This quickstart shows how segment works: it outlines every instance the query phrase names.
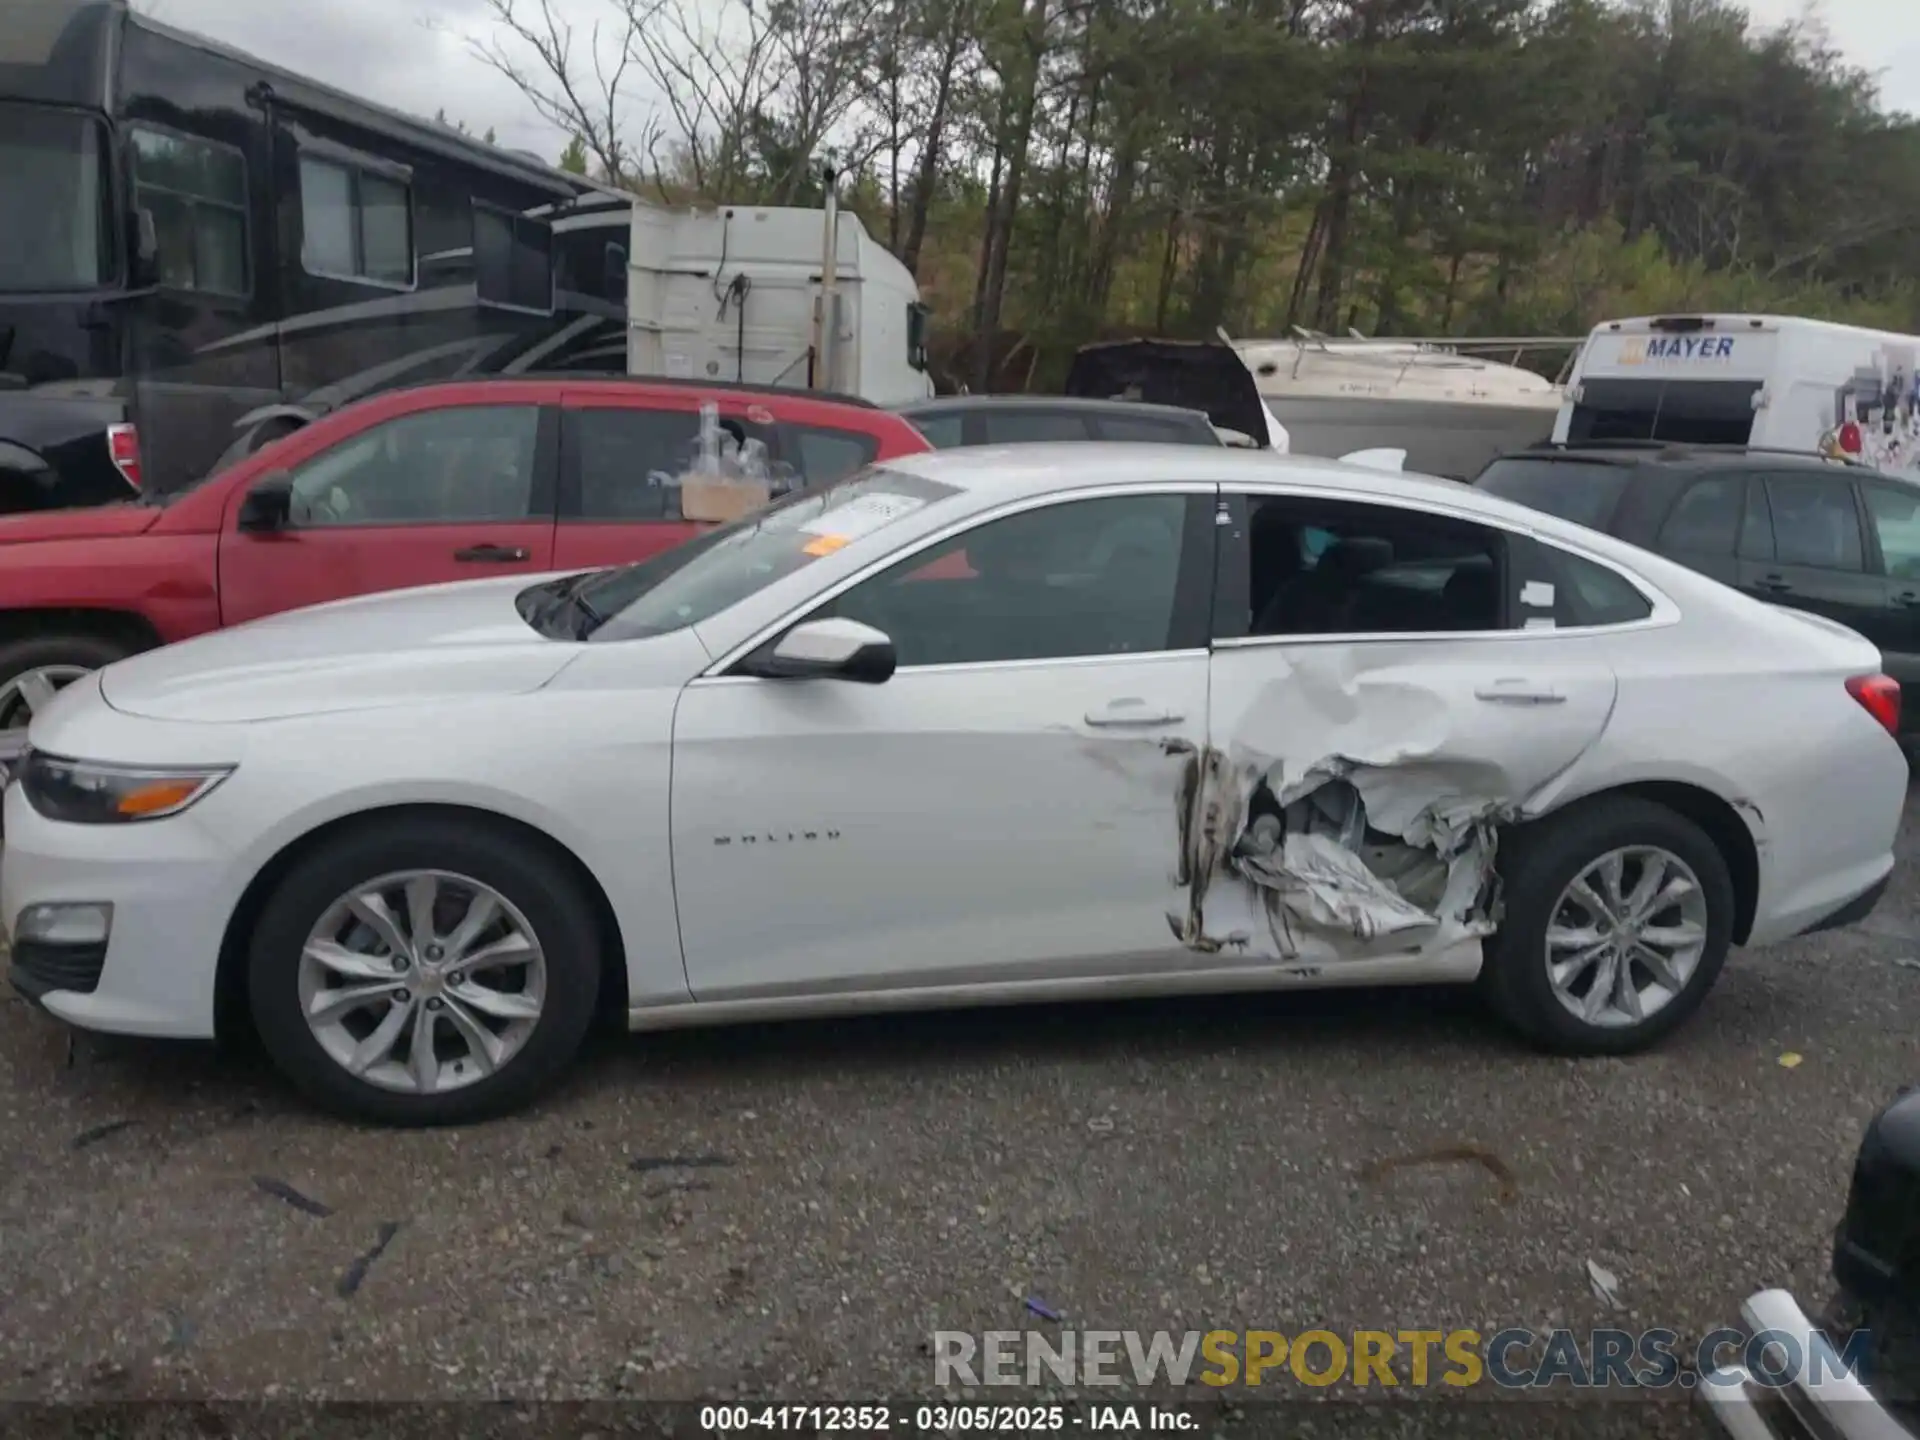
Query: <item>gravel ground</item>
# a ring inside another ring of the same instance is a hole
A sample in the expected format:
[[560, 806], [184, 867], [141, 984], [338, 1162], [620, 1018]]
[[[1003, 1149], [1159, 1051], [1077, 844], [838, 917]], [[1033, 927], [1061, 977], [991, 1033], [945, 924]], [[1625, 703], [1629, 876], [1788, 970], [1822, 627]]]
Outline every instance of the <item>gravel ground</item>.
[[[1078, 1329], [1664, 1326], [1697, 1338], [1765, 1284], [1824, 1299], [1826, 1252], [1862, 1123], [1919, 1069], [1920, 970], [1895, 962], [1920, 956], [1920, 881], [1910, 865], [1866, 926], [1733, 959], [1704, 1011], [1660, 1052], [1622, 1061], [1561, 1062], [1520, 1051], [1458, 993], [1402, 992], [1053, 1008], [632, 1037], [603, 1042], [562, 1091], [532, 1113], [470, 1131], [407, 1134], [354, 1129], [305, 1110], [261, 1063], [191, 1048], [82, 1039], [70, 1060], [67, 1033], [8, 993], [0, 1022], [0, 1401], [64, 1401], [203, 1396], [377, 1399], [766, 1396], [862, 1399], [932, 1392], [930, 1333], [1043, 1325], [1022, 1309], [1036, 1295]], [[1690, 1407], [1639, 1405], [1623, 1433], [1696, 1433]], [[1619, 1276], [1620, 1310], [1590, 1292], [1590, 1258]], [[1470, 1146], [1498, 1164], [1420, 1159]], [[1920, 810], [1910, 801], [1903, 853], [1920, 846]]]

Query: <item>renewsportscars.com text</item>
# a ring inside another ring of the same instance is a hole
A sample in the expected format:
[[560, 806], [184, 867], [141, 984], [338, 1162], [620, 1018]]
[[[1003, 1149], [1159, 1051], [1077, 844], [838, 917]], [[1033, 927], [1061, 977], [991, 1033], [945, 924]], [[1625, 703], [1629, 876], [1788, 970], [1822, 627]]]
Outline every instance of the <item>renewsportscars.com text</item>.
[[1861, 1359], [1872, 1347], [1869, 1332], [1855, 1332], [1839, 1349], [1823, 1336], [1767, 1331], [1751, 1336], [1731, 1328], [1715, 1330], [1691, 1346], [1674, 1330], [1595, 1329], [1588, 1332], [1510, 1328], [1488, 1336], [1477, 1330], [1235, 1331], [938, 1331], [933, 1336], [934, 1381], [941, 1386], [1231, 1386], [1288, 1385], [1463, 1389], [1486, 1385], [1513, 1390], [1663, 1389], [1707, 1383], [1715, 1370], [1737, 1363], [1760, 1385], [1777, 1388], [1798, 1382], [1813, 1388], [1842, 1375], [1865, 1382]]

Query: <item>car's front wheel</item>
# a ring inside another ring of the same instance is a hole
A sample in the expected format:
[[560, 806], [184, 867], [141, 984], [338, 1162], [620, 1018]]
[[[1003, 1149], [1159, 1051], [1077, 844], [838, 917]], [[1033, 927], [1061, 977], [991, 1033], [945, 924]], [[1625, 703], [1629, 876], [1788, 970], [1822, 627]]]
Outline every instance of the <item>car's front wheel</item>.
[[1480, 985], [1497, 1011], [1528, 1038], [1549, 1049], [1576, 1054], [1622, 1054], [1649, 1046], [1676, 1028], [1697, 1008], [1717, 977], [1730, 943], [1735, 908], [1732, 882], [1722, 853], [1697, 824], [1675, 811], [1639, 797], [1615, 795], [1580, 802], [1504, 837], [1500, 848], [1505, 914], [1498, 934], [1489, 941]]
[[323, 841], [284, 875], [263, 909], [249, 949], [249, 997], [256, 1028], [275, 1063], [305, 1093], [336, 1111], [392, 1125], [469, 1123], [518, 1108], [548, 1086], [578, 1051], [596, 1011], [600, 941], [592, 907], [569, 869], [545, 848], [504, 829], [442, 815], [408, 815], [354, 826]]

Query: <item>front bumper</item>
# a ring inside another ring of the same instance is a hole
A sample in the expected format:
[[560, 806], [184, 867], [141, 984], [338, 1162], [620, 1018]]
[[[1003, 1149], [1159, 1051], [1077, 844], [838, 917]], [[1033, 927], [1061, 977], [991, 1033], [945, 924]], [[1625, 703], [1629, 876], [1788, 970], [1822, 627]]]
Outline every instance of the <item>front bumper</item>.
[[[36, 904], [111, 904], [113, 918], [102, 956], [39, 955], [19, 946], [11, 959], [9, 979], [20, 993], [51, 1015], [81, 1028], [114, 1033], [188, 1039], [213, 1038], [217, 965], [226, 922], [241, 888], [230, 851], [191, 813], [151, 824], [111, 827], [58, 824], [34, 812], [16, 785], [7, 787], [4, 806], [5, 844], [0, 850], [0, 927], [12, 934], [23, 909]], [[88, 969], [97, 961], [97, 980], [87, 989]]]
[[1795, 1352], [1800, 1359], [1787, 1383], [1778, 1386], [1761, 1383], [1742, 1363], [1717, 1368], [1696, 1389], [1708, 1414], [1730, 1440], [1916, 1440], [1915, 1434], [1858, 1378], [1835, 1367], [1823, 1368], [1817, 1376], [1806, 1362], [1819, 1329], [1787, 1291], [1769, 1290], [1757, 1293], [1742, 1305], [1743, 1320], [1751, 1335], [1775, 1334], [1786, 1338], [1776, 1352], [1782, 1356]]

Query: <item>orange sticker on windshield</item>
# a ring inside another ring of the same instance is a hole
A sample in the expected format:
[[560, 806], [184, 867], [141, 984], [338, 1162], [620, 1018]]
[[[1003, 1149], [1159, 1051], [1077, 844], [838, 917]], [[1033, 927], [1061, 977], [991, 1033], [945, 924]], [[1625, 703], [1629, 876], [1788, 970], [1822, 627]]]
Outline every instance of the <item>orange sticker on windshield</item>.
[[815, 557], [823, 557], [833, 553], [850, 543], [850, 538], [842, 535], [828, 534], [817, 537], [803, 547], [803, 553]]

